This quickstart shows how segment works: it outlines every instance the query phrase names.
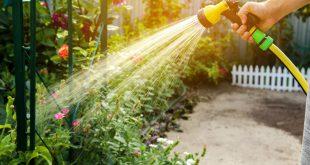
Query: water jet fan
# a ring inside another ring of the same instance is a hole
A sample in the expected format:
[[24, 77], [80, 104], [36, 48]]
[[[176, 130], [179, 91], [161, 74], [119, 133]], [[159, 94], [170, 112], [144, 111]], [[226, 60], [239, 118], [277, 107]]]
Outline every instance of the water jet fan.
[[[257, 17], [251, 14], [248, 14], [247, 24], [246, 22], [247, 31], [249, 31], [255, 42], [263, 52], [269, 50], [273, 52], [277, 57], [285, 66], [290, 72], [302, 88], [305, 94], [307, 94], [309, 87], [307, 82], [303, 76], [298, 69], [284, 53], [273, 43], [274, 39], [269, 36], [256, 27], [256, 23], [260, 20]], [[209, 28], [219, 22], [222, 16], [226, 17], [228, 19], [232, 22], [237, 24], [242, 25], [242, 22], [240, 18], [237, 14], [239, 11], [239, 2], [235, 0], [224, 0], [219, 3], [215, 5], [209, 5], [199, 10], [197, 16], [199, 21], [204, 27]]]

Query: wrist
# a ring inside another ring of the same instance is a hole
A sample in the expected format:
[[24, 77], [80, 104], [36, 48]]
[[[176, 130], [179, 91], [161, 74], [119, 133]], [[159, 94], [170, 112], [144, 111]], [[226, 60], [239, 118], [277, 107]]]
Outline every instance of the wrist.
[[268, 0], [264, 2], [265, 4], [266, 9], [270, 10], [271, 12], [272, 17], [278, 21], [287, 15], [310, 3], [310, 0]]
[[286, 15], [285, 12], [286, 7], [284, 5], [283, 1], [275, 0], [268, 0], [264, 2], [262, 3], [264, 3], [264, 7], [269, 11], [268, 13], [269, 17], [270, 15], [273, 21], [274, 19], [274, 22], [278, 22], [281, 19]]

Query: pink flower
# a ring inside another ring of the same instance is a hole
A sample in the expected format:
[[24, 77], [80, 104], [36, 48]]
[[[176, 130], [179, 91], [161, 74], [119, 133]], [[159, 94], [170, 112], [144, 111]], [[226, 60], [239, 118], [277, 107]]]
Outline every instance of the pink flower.
[[59, 112], [60, 113], [56, 113], [54, 116], [54, 117], [56, 120], [60, 120], [64, 118], [65, 116], [63, 113]]
[[58, 28], [58, 27], [62, 27], [61, 28], [66, 30], [67, 28], [68, 30], [68, 16], [62, 13], [53, 13], [52, 16], [52, 18], [54, 26]]
[[138, 64], [139, 63], [143, 60], [143, 57], [136, 55], [135, 55], [131, 57], [131, 59], [134, 63]]
[[59, 98], [59, 96], [55, 91], [53, 94], [52, 92], [52, 97], [55, 99]]
[[74, 120], [72, 123], [72, 126], [75, 127], [80, 125], [80, 122], [78, 120]]
[[65, 116], [68, 115], [68, 114], [70, 110], [67, 108], [63, 108], [61, 111], [61, 113], [65, 115]]

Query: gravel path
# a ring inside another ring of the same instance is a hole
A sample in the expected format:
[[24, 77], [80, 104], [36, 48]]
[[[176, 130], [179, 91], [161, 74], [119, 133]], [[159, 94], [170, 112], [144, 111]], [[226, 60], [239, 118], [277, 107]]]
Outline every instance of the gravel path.
[[212, 88], [204, 87], [200, 87], [199, 94], [201, 102], [195, 108], [193, 114], [189, 115], [189, 120], [179, 120], [183, 133], [173, 132], [167, 134], [169, 139], [181, 141], [180, 145], [175, 149], [178, 152], [197, 152], [201, 151], [204, 144], [207, 148], [207, 157], [201, 161], [201, 164], [216, 165], [240, 165], [244, 164], [259, 165], [291, 165], [298, 164], [300, 155], [301, 141], [303, 126], [304, 110], [306, 97], [301, 93], [274, 92], [265, 90], [248, 89], [233, 87], [227, 84], [223, 84]]

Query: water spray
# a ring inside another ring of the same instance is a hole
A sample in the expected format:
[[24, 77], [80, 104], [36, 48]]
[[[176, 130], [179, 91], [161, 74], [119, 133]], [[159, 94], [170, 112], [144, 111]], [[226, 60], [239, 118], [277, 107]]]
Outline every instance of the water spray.
[[[296, 66], [292, 62], [273, 42], [273, 38], [267, 35], [255, 26], [259, 19], [255, 16], [249, 13], [246, 25], [247, 27], [247, 31], [249, 31], [255, 42], [263, 52], [269, 50], [273, 52], [277, 57], [285, 66], [290, 72], [302, 88], [305, 94], [308, 92], [309, 86], [306, 80]], [[216, 24], [216, 23], [220, 21], [222, 15], [228, 19], [232, 22], [237, 24], [242, 25], [241, 19], [237, 14], [239, 11], [239, 5], [238, 1], [232, 0], [224, 0], [219, 3], [215, 5], [209, 5], [203, 8], [199, 11], [197, 15], [200, 22], [204, 27], [209, 28]]]

